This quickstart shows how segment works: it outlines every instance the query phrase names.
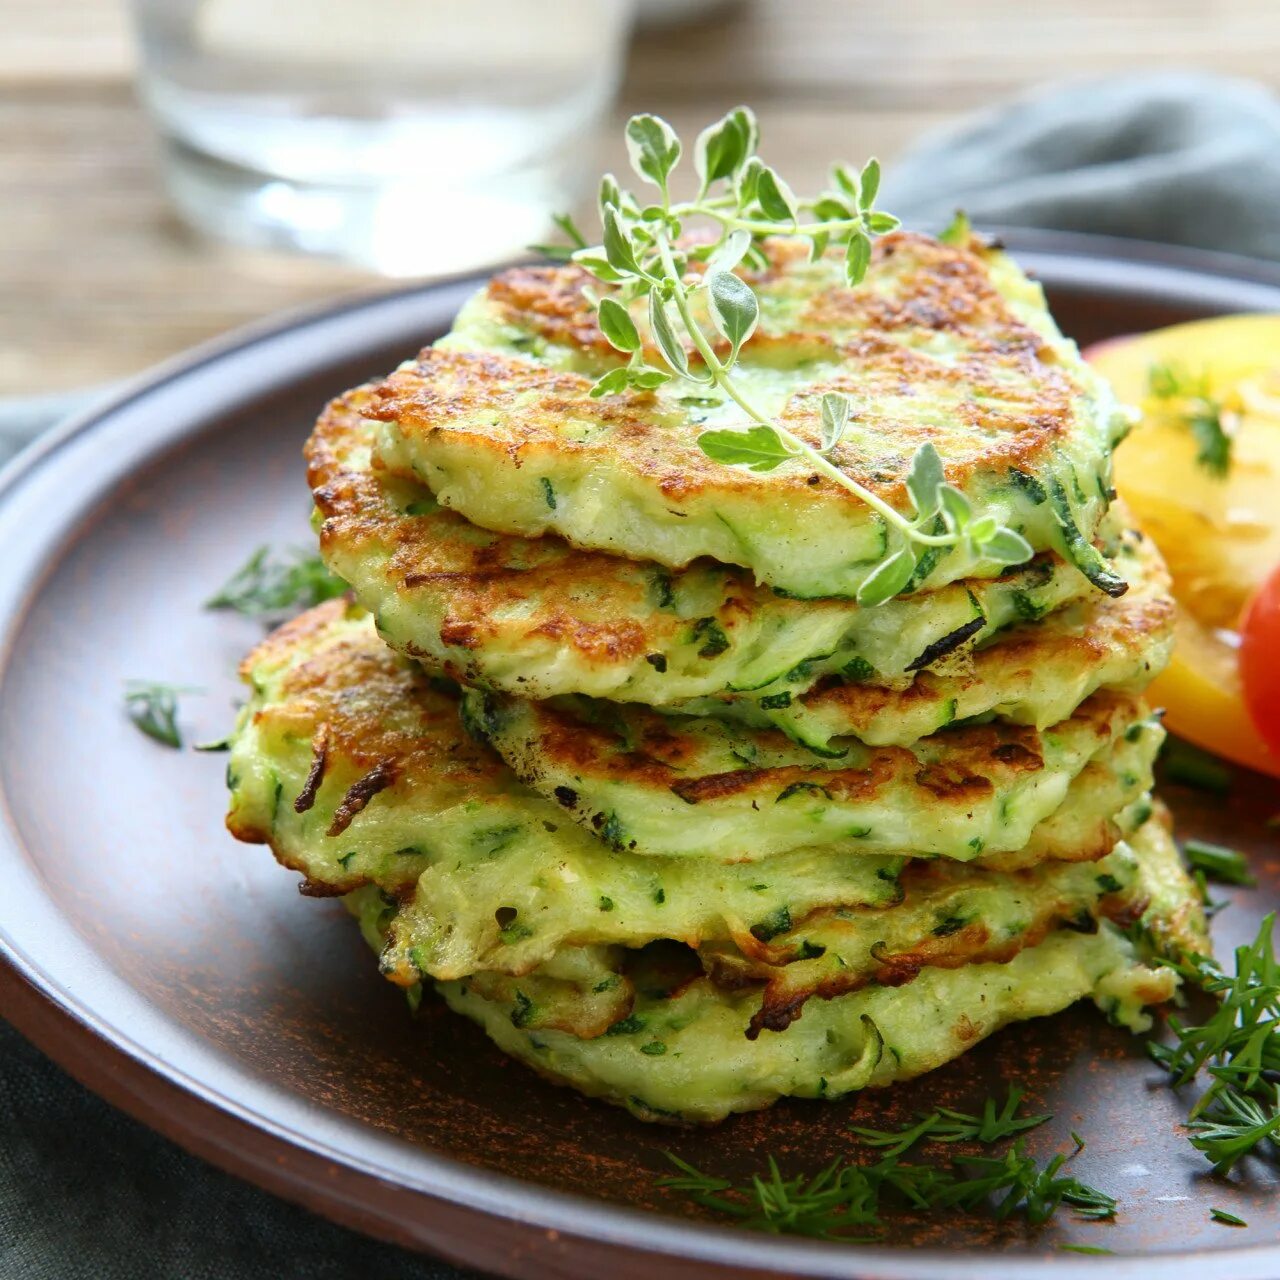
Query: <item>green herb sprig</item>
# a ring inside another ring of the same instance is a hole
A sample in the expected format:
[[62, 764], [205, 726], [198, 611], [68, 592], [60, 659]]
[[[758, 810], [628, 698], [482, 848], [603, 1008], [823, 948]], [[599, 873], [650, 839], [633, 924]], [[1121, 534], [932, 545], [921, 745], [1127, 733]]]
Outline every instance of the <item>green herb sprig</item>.
[[1026, 1116], [1018, 1116], [1023, 1095], [1022, 1090], [1014, 1085], [1003, 1105], [998, 1110], [994, 1098], [987, 1098], [981, 1115], [974, 1115], [943, 1107], [928, 1113], [920, 1113], [917, 1123], [895, 1131], [883, 1131], [854, 1126], [850, 1128], [866, 1145], [882, 1149], [885, 1156], [899, 1156], [921, 1141], [952, 1143], [971, 1140], [990, 1145], [1035, 1128], [1053, 1118], [1048, 1113]]
[[1160, 750], [1159, 760], [1164, 777], [1169, 781], [1220, 795], [1229, 793], [1234, 781], [1232, 768], [1219, 758], [1177, 737], [1169, 736]]
[[[851, 286], [862, 282], [871, 259], [873, 238], [899, 227], [898, 219], [876, 208], [881, 166], [872, 158], [859, 170], [835, 165], [829, 187], [814, 198], [798, 198], [779, 174], [758, 156], [759, 131], [753, 112], [740, 106], [698, 134], [692, 157], [699, 185], [695, 199], [678, 202], [671, 198], [670, 181], [684, 147], [668, 123], [654, 115], [634, 115], [625, 127], [628, 152], [634, 173], [657, 190], [657, 200], [642, 200], [607, 174], [598, 190], [603, 242], [592, 246], [568, 218], [558, 222], [572, 242], [561, 251], [611, 291], [595, 299], [601, 333], [629, 362], [604, 374], [591, 389], [596, 397], [632, 389], [648, 392], [675, 378], [718, 390], [742, 410], [751, 424], [744, 429], [702, 431], [697, 441], [711, 460], [764, 473], [796, 458], [861, 500], [884, 520], [896, 536], [894, 548], [863, 581], [856, 596], [863, 605], [880, 604], [906, 588], [929, 549], [966, 544], [972, 554], [998, 564], [1022, 563], [1034, 554], [1025, 537], [988, 515], [974, 512], [965, 495], [945, 481], [940, 456], [928, 442], [915, 453], [905, 482], [915, 513], [908, 518], [835, 465], [828, 457], [841, 441], [852, 417], [852, 403], [845, 394], [829, 390], [821, 398], [821, 447], [815, 447], [754, 404], [733, 372], [743, 346], [754, 333], [760, 314], [759, 300], [738, 269], [767, 264], [763, 243], [768, 236], [807, 240], [811, 261], [834, 249], [843, 255], [845, 278]], [[649, 327], [662, 364], [649, 364], [630, 306], [647, 298]], [[689, 219], [711, 224], [716, 234], [706, 243], [688, 247], [680, 238]], [[695, 297], [700, 294], [715, 333], [709, 333], [695, 315]]]
[[1247, 1227], [1247, 1223], [1244, 1219], [1226, 1210], [1214, 1206], [1210, 1212], [1213, 1221], [1221, 1224], [1240, 1227]]
[[196, 694], [204, 691], [194, 687], [130, 679], [125, 686], [125, 706], [130, 719], [135, 726], [152, 739], [173, 748], [182, 748], [182, 738], [177, 723], [179, 699], [183, 694]]
[[1187, 863], [1193, 872], [1201, 872], [1207, 879], [1223, 884], [1246, 887], [1256, 887], [1257, 881], [1250, 869], [1247, 858], [1240, 852], [1218, 844], [1192, 839], [1184, 842], [1183, 850]]
[[1069, 1155], [1057, 1154], [1043, 1166], [1026, 1154], [1020, 1141], [999, 1157], [961, 1157], [946, 1167], [904, 1163], [891, 1154], [869, 1165], [837, 1159], [816, 1174], [785, 1177], [771, 1156], [765, 1172], [740, 1185], [706, 1174], [668, 1151], [667, 1157], [680, 1173], [660, 1180], [658, 1185], [685, 1193], [697, 1204], [736, 1219], [744, 1227], [770, 1232], [860, 1243], [875, 1241], [885, 1226], [885, 1213], [897, 1210], [928, 1212], [957, 1210], [986, 1214], [1002, 1221], [1021, 1211], [1031, 1225], [1042, 1225], [1064, 1204], [1091, 1221], [1113, 1218], [1117, 1207], [1114, 1198], [1062, 1172]]
[[1235, 951], [1235, 973], [1227, 974], [1212, 958], [1175, 949], [1170, 955], [1156, 958], [1179, 972], [1185, 980], [1219, 1002], [1212, 1015], [1203, 1023], [1189, 1024], [1172, 1015], [1167, 1022], [1174, 1039], [1173, 1044], [1149, 1043], [1149, 1055], [1168, 1072], [1172, 1086], [1185, 1086], [1207, 1074], [1210, 1083], [1189, 1111], [1189, 1141], [1211, 1161], [1216, 1172], [1227, 1173], [1247, 1154], [1280, 1157], [1280, 966], [1274, 948], [1275, 912], [1265, 917], [1254, 940]]
[[1232, 437], [1226, 426], [1228, 411], [1223, 403], [1211, 395], [1206, 374], [1196, 378], [1184, 367], [1173, 364], [1155, 364], [1148, 369], [1148, 388], [1151, 398], [1158, 403], [1161, 410], [1186, 427], [1195, 439], [1198, 449], [1196, 460], [1208, 473], [1222, 479], [1229, 473], [1232, 457]]
[[973, 233], [971, 222], [967, 214], [963, 209], [957, 208], [950, 223], [939, 233], [938, 238], [941, 242], [949, 245], [962, 247], [968, 245]]
[[250, 617], [273, 618], [297, 609], [305, 609], [341, 595], [348, 589], [347, 584], [329, 571], [318, 555], [295, 549], [282, 556], [274, 556], [270, 547], [264, 545], [258, 548], [241, 567], [205, 605], [211, 609], [230, 609]]

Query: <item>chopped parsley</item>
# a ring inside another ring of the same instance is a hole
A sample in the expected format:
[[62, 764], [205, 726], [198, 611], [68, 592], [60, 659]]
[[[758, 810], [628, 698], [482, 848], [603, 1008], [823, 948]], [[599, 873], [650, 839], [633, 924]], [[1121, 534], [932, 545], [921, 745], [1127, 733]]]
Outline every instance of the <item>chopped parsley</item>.
[[606, 1030], [605, 1035], [611, 1036], [635, 1034], [643, 1030], [647, 1021], [641, 1016], [633, 1014], [613, 1024]]
[[620, 850], [624, 848], [626, 837], [626, 832], [616, 812], [611, 812], [604, 821], [600, 829], [600, 838], [608, 845], [616, 850]]
[[516, 991], [514, 998], [514, 1006], [509, 1019], [515, 1028], [526, 1028], [533, 1019], [535, 1012], [532, 1002], [522, 991]]
[[653, 572], [649, 581], [650, 588], [656, 607], [667, 609], [673, 608], [675, 604], [674, 584], [672, 577], [667, 571], [660, 569]]
[[798, 794], [807, 792], [825, 797], [828, 801], [832, 800], [831, 794], [827, 789], [816, 783], [804, 781], [789, 784], [776, 798], [775, 803], [780, 803]]
[[792, 920], [788, 905], [784, 905], [777, 908], [761, 921], [751, 927], [750, 933], [761, 942], [767, 942], [792, 928]]
[[843, 667], [842, 672], [846, 679], [852, 682], [864, 682], [875, 674], [875, 668], [864, 658], [859, 656], [854, 658]]

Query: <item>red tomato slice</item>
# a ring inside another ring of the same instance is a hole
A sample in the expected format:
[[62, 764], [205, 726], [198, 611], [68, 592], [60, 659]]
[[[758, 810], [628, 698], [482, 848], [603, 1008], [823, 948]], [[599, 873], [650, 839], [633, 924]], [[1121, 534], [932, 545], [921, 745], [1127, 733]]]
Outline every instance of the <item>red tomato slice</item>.
[[1259, 733], [1273, 751], [1280, 755], [1280, 566], [1276, 567], [1250, 601], [1243, 616], [1239, 660], [1245, 706]]

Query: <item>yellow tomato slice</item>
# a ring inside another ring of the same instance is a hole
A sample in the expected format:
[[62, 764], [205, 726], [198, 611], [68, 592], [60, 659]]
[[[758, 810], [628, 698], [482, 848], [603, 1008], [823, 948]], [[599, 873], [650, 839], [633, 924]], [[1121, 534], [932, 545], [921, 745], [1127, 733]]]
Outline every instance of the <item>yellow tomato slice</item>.
[[[1115, 484], [1142, 529], [1152, 536], [1168, 561], [1180, 610], [1175, 653], [1169, 669], [1153, 685], [1151, 698], [1166, 707], [1168, 725], [1184, 738], [1235, 761], [1280, 776], [1280, 762], [1258, 735], [1243, 705], [1237, 657], [1239, 617], [1246, 602], [1280, 561], [1280, 315], [1226, 317], [1187, 324], [1100, 345], [1088, 355], [1122, 400], [1142, 410], [1142, 420], [1116, 453]], [[1232, 462], [1226, 476], [1218, 476], [1197, 461], [1198, 441], [1175, 405], [1151, 397], [1149, 376], [1156, 365], [1174, 369], [1224, 411], [1223, 422], [1232, 437]]]
[[1151, 686], [1148, 695], [1153, 705], [1165, 707], [1167, 725], [1182, 737], [1211, 752], [1250, 768], [1280, 776], [1280, 760], [1260, 737], [1243, 703], [1236, 644], [1225, 634], [1205, 627], [1184, 610], [1180, 610], [1175, 628], [1176, 644], [1170, 664]]

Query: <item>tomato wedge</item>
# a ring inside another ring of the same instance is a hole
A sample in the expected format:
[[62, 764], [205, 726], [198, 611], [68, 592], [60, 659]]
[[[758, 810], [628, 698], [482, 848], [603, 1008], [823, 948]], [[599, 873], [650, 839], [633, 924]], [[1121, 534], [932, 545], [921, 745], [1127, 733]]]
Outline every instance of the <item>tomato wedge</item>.
[[1274, 754], [1280, 760], [1280, 564], [1251, 599], [1243, 615], [1239, 660], [1245, 706], [1259, 734]]

